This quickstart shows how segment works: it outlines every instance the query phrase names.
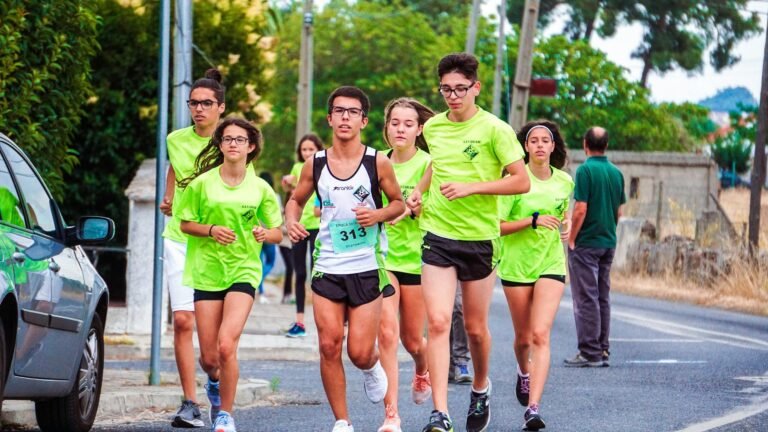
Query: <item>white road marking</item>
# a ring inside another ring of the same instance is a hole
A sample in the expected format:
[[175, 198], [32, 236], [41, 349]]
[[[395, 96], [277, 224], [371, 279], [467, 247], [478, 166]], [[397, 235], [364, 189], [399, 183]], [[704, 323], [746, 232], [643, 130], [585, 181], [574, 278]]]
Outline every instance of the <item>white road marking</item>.
[[761, 413], [768, 410], [768, 398], [764, 397], [759, 400], [758, 402], [739, 408], [724, 416], [687, 426], [687, 427], [678, 431], [679, 432], [703, 432], [708, 431], [733, 423], [740, 421], [744, 419]]
[[705, 340], [697, 339], [688, 339], [656, 338], [611, 338], [610, 341], [611, 343], [616, 342], [641, 343], [701, 343]]

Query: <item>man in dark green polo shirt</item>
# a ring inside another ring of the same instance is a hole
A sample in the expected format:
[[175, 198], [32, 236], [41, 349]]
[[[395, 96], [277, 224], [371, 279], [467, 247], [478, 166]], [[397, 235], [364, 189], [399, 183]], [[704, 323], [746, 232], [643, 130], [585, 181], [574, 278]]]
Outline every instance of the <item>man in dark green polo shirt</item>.
[[609, 353], [610, 305], [610, 270], [616, 246], [616, 226], [626, 199], [624, 188], [624, 179], [621, 171], [606, 158], [605, 153], [608, 143], [608, 133], [604, 128], [592, 127], [585, 133], [583, 145], [588, 159], [576, 170], [574, 197], [575, 202], [572, 218], [572, 229], [570, 233], [568, 259], [574, 314], [576, 325], [579, 353], [564, 362], [566, 367], [595, 367], [608, 366]]

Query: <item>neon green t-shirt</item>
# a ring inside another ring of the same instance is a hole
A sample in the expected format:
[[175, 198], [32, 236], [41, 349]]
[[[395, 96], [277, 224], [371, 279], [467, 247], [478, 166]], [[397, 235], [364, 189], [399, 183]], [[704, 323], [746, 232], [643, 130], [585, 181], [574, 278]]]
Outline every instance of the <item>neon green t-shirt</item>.
[[[516, 282], [535, 282], [542, 275], [565, 275], [566, 271], [564, 248], [559, 231], [541, 227], [535, 229], [527, 227], [522, 230], [502, 237], [501, 260], [498, 269], [498, 276], [504, 280]], [[528, 193], [520, 195], [504, 196], [499, 198], [499, 218], [503, 221], [514, 221], [529, 217], [536, 211], [541, 215], [551, 215], [563, 220], [568, 209], [569, 200], [574, 188], [574, 182], [568, 174], [552, 167], [552, 177], [543, 181], [534, 176], [526, 164], [526, 170], [531, 182], [531, 187]]]
[[424, 126], [423, 133], [429, 147], [433, 173], [429, 190], [429, 200], [424, 201], [420, 227], [424, 230], [445, 238], [469, 241], [491, 240], [499, 237], [497, 195], [474, 195], [450, 201], [440, 193], [440, 185], [449, 182], [486, 182], [500, 179], [504, 167], [525, 157], [523, 150], [510, 126], [493, 115], [479, 108], [478, 112], [470, 119], [464, 122], [454, 122], [449, 120], [446, 112], [433, 116]]
[[[316, 201], [316, 193], [313, 192], [303, 209], [300, 222], [307, 230], [317, 230], [320, 226], [320, 218], [314, 215], [314, 204]], [[301, 173], [304, 163], [302, 162], [298, 162], [294, 164], [290, 173], [296, 180], [293, 185], [295, 188]]]
[[[211, 137], [202, 137], [196, 134], [194, 130], [194, 125], [171, 132], [167, 138], [167, 147], [169, 160], [174, 169], [177, 181], [182, 180], [194, 174], [195, 169], [194, 164], [197, 157], [209, 142]], [[181, 232], [180, 227], [180, 220], [177, 215], [177, 209], [184, 191], [175, 185], [174, 197], [172, 203], [172, 215], [165, 228], [163, 233], [163, 237], [182, 243], [187, 243], [188, 236]]]
[[[424, 232], [420, 229], [418, 220], [406, 217], [393, 226], [385, 222], [385, 227], [388, 244], [388, 248], [385, 265], [386, 270], [395, 271], [411, 274], [421, 274], [421, 249]], [[405, 201], [421, 179], [429, 164], [430, 160], [429, 154], [419, 149], [411, 159], [404, 163], [393, 164], [394, 171]], [[386, 195], [384, 199], [386, 203]]]
[[260, 258], [262, 244], [256, 241], [251, 230], [261, 222], [265, 228], [277, 228], [283, 223], [278, 201], [273, 189], [250, 169], [246, 170], [245, 178], [238, 186], [230, 187], [220, 177], [220, 167], [204, 173], [190, 183], [185, 190], [177, 213], [180, 220], [228, 227], [234, 231], [237, 237], [234, 242], [228, 245], [221, 245], [210, 237], [188, 236], [188, 242], [183, 283], [195, 289], [205, 291], [220, 291], [226, 289], [235, 283], [250, 283], [254, 288], [258, 286], [262, 276], [262, 264]]

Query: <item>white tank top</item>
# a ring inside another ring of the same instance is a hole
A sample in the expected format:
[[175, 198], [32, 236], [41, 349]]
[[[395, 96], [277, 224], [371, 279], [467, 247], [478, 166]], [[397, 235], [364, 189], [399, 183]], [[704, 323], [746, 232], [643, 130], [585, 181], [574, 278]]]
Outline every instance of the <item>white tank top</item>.
[[386, 238], [381, 224], [366, 228], [360, 226], [352, 209], [357, 207], [382, 208], [382, 202], [376, 166], [377, 150], [366, 146], [364, 155], [357, 170], [349, 179], [340, 179], [335, 177], [328, 166], [326, 151], [315, 152], [313, 163], [314, 185], [321, 204], [320, 226], [315, 245], [315, 261], [313, 271], [332, 274], [353, 274], [383, 268], [384, 258], [386, 251]]

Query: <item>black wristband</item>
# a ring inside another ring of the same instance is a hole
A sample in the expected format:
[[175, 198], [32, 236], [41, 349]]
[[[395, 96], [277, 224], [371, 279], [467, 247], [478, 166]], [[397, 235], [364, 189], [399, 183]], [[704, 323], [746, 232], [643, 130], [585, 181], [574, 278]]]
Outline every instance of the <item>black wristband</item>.
[[208, 237], [212, 237], [212, 230], [215, 226], [216, 225], [212, 224], [209, 229]]
[[532, 220], [531, 225], [532, 229], [537, 229], [537, 220], [539, 216], [539, 212], [534, 212], [532, 215]]

